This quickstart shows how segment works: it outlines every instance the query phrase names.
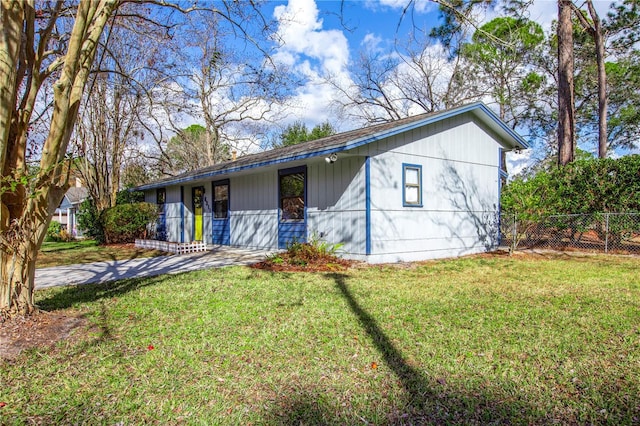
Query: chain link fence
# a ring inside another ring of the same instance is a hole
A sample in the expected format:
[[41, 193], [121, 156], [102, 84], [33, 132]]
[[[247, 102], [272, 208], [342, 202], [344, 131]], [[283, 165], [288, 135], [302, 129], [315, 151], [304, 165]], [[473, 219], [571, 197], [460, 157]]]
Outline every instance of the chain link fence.
[[597, 252], [621, 254], [640, 254], [640, 213], [608, 213], [561, 215], [552, 215], [536, 217], [520, 214], [509, 214], [503, 213], [500, 220], [501, 244], [509, 247], [512, 251], [525, 249], [542, 248], [561, 250], [593, 251]]

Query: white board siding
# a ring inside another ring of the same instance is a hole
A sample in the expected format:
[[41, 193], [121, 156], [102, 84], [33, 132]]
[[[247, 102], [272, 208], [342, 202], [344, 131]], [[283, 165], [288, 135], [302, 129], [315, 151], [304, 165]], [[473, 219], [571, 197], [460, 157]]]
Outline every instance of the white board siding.
[[165, 210], [167, 241], [180, 242], [181, 232], [181, 206], [180, 187], [178, 186], [166, 187], [166, 197]]
[[307, 169], [308, 177], [308, 187], [307, 227], [309, 238], [313, 235], [332, 244], [343, 244], [341, 251], [345, 256], [364, 255], [366, 248], [366, 186], [364, 172], [364, 157], [344, 156], [339, 156], [335, 163], [329, 164], [321, 159], [310, 164]]
[[[445, 120], [427, 128], [413, 130], [366, 146], [366, 151], [371, 157], [371, 229], [372, 251], [367, 260], [371, 262], [387, 262], [445, 257], [485, 251], [494, 248], [497, 243], [497, 213], [499, 198], [498, 173], [498, 144], [488, 132], [468, 115]], [[422, 207], [403, 207], [403, 163], [422, 165]]]
[[[497, 240], [497, 213], [499, 200], [498, 145], [493, 134], [469, 113], [437, 122], [424, 128], [412, 130], [338, 154], [338, 161], [328, 165], [322, 157], [307, 160], [307, 236], [316, 235], [331, 243], [343, 243], [346, 257], [378, 262], [406, 261], [454, 256], [484, 251], [495, 247]], [[278, 168], [289, 168], [302, 162], [288, 163], [240, 176], [230, 177], [230, 221], [232, 246], [277, 249], [278, 240]], [[420, 165], [422, 169], [422, 207], [403, 207], [403, 163]], [[170, 241], [180, 241], [180, 186], [167, 188], [167, 228]], [[365, 161], [367, 155], [370, 159], [370, 173], [371, 255], [366, 255], [367, 244]], [[184, 186], [184, 227], [185, 241], [190, 241], [192, 229], [191, 185]], [[211, 241], [211, 182], [205, 182], [205, 241]]]
[[277, 169], [230, 179], [230, 245], [235, 246], [266, 249], [277, 249], [278, 213]]

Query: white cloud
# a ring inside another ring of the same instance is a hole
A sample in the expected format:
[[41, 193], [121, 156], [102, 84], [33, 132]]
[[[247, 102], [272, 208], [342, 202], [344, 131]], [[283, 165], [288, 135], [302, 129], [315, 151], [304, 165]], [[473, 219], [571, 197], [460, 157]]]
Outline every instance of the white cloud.
[[367, 51], [376, 51], [380, 50], [380, 46], [383, 41], [381, 37], [376, 35], [372, 33], [367, 33], [361, 42], [361, 46]]
[[347, 67], [349, 59], [349, 47], [347, 39], [342, 31], [333, 29], [329, 30], [323, 29], [323, 20], [319, 18], [318, 6], [314, 0], [289, 0], [288, 4], [277, 6], [274, 10], [274, 16], [279, 23], [274, 39], [282, 43], [273, 57], [277, 62], [287, 66], [305, 78], [307, 83], [296, 91], [296, 95], [287, 103], [286, 110], [290, 113], [288, 119], [282, 120], [282, 124], [289, 124], [296, 120], [301, 120], [312, 126], [328, 120], [339, 127], [339, 118], [332, 114], [331, 105], [336, 96], [336, 89], [326, 81], [329, 79], [343, 83], [351, 81]]
[[349, 58], [349, 51], [347, 39], [340, 30], [323, 30], [323, 20], [318, 18], [318, 9], [314, 0], [289, 0], [287, 5], [277, 6], [274, 10], [274, 16], [279, 22], [276, 37], [282, 44], [275, 58], [284, 60], [286, 64], [291, 65], [291, 58], [307, 57], [318, 62], [318, 74], [339, 74], [344, 72]]
[[533, 157], [533, 149], [528, 149], [522, 151], [518, 153], [514, 152], [508, 152], [506, 157], [507, 161], [507, 170], [511, 179], [516, 176], [532, 165], [536, 163], [537, 160]]

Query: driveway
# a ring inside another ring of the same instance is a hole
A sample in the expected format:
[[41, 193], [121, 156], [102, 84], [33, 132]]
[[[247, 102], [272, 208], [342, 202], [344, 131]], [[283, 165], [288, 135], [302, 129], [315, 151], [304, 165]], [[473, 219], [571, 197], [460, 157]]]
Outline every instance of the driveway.
[[270, 251], [233, 248], [223, 246], [217, 246], [211, 251], [181, 255], [165, 256], [118, 261], [112, 261], [81, 264], [35, 269], [35, 283], [36, 289], [40, 289], [59, 286], [99, 283], [130, 278], [145, 277], [166, 274], [174, 274], [189, 271], [235, 265], [247, 265], [263, 261]]

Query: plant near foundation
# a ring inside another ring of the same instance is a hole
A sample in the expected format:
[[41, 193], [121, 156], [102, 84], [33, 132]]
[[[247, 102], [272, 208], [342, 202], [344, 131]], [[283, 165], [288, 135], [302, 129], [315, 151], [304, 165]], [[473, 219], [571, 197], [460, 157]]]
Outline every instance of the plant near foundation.
[[314, 232], [311, 236], [308, 244], [312, 246], [319, 254], [326, 255], [337, 256], [344, 246], [344, 243], [330, 243], [320, 238], [317, 233]]
[[320, 239], [315, 233], [310, 238], [308, 242], [301, 242], [295, 241], [289, 244], [287, 248], [287, 253], [289, 257], [289, 263], [303, 266], [309, 263], [317, 263], [319, 262], [328, 263], [335, 258], [337, 258], [338, 251], [343, 247], [343, 243], [333, 244]]
[[282, 270], [290, 269], [299, 270], [341, 270], [352, 262], [339, 258], [338, 253], [343, 246], [342, 242], [335, 244], [322, 240], [315, 233], [310, 237], [308, 242], [302, 242], [295, 240], [289, 243], [285, 252], [277, 253], [271, 255], [267, 257], [266, 261], [258, 265], [258, 267], [270, 269], [271, 268]]

